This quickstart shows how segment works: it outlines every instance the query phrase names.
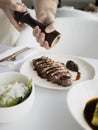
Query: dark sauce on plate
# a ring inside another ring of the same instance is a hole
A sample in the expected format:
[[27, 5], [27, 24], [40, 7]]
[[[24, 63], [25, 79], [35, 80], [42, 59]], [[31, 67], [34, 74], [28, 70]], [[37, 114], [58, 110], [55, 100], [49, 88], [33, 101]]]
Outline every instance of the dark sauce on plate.
[[77, 64], [71, 60], [69, 60], [68, 62], [67, 60], [66, 67], [70, 70], [76, 72], [80, 71], [79, 70], [79, 68]]
[[79, 72], [77, 72], [76, 79], [73, 81], [76, 81], [80, 79], [81, 77], [81, 73]]
[[69, 69], [69, 70], [77, 73], [76, 77], [74, 81], [79, 80], [81, 77], [81, 73], [79, 71], [79, 67], [78, 66], [74, 61], [70, 60], [66, 62], [66, 68]]
[[83, 115], [84, 113], [84, 117], [89, 126], [94, 130], [98, 130], [98, 126], [93, 125], [91, 122], [93, 117], [93, 113], [94, 113], [97, 102], [98, 102], [98, 98], [96, 98], [89, 100], [86, 104], [84, 110]]

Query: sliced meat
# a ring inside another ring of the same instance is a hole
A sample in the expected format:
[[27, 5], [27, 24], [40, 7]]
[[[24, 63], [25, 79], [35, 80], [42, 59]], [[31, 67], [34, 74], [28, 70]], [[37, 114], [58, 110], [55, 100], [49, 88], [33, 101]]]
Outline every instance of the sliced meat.
[[51, 83], [56, 83], [58, 84], [67, 87], [65, 86], [70, 86], [72, 83], [73, 82], [71, 74], [65, 67], [63, 63], [57, 62], [48, 57], [44, 56], [41, 57], [36, 59], [35, 59], [31, 62], [33, 62], [34, 69], [41, 78], [45, 78], [49, 81], [53, 82]]

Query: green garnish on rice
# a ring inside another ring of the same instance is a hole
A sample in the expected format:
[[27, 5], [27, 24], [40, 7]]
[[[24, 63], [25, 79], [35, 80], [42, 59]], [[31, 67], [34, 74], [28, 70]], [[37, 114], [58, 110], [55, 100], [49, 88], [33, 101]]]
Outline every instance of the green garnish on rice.
[[15, 81], [10, 82], [9, 84], [5, 84], [0, 86], [0, 107], [8, 107], [19, 104], [20, 103], [26, 99], [30, 94], [32, 90], [32, 80], [29, 80], [29, 85], [27, 85], [21, 82]]

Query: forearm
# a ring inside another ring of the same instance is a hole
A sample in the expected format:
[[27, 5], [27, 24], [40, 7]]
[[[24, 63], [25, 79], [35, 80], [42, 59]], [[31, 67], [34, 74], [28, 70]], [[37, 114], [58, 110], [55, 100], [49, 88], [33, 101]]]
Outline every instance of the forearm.
[[46, 11], [47, 12], [48, 11], [50, 15], [51, 15], [55, 16], [57, 8], [58, 2], [58, 0], [34, 0], [34, 5], [36, 13], [37, 20], [38, 19], [39, 19], [43, 12]]

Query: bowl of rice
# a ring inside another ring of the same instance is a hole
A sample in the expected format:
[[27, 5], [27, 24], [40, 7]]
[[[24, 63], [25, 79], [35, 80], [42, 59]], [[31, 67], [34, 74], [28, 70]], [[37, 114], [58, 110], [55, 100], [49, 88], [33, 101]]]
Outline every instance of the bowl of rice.
[[30, 111], [32, 109], [33, 101], [33, 83], [31, 79], [30, 79], [26, 76], [17, 72], [4, 72], [6, 73], [1, 73], [0, 76], [0, 123], [5, 123], [15, 121], [26, 116]]

